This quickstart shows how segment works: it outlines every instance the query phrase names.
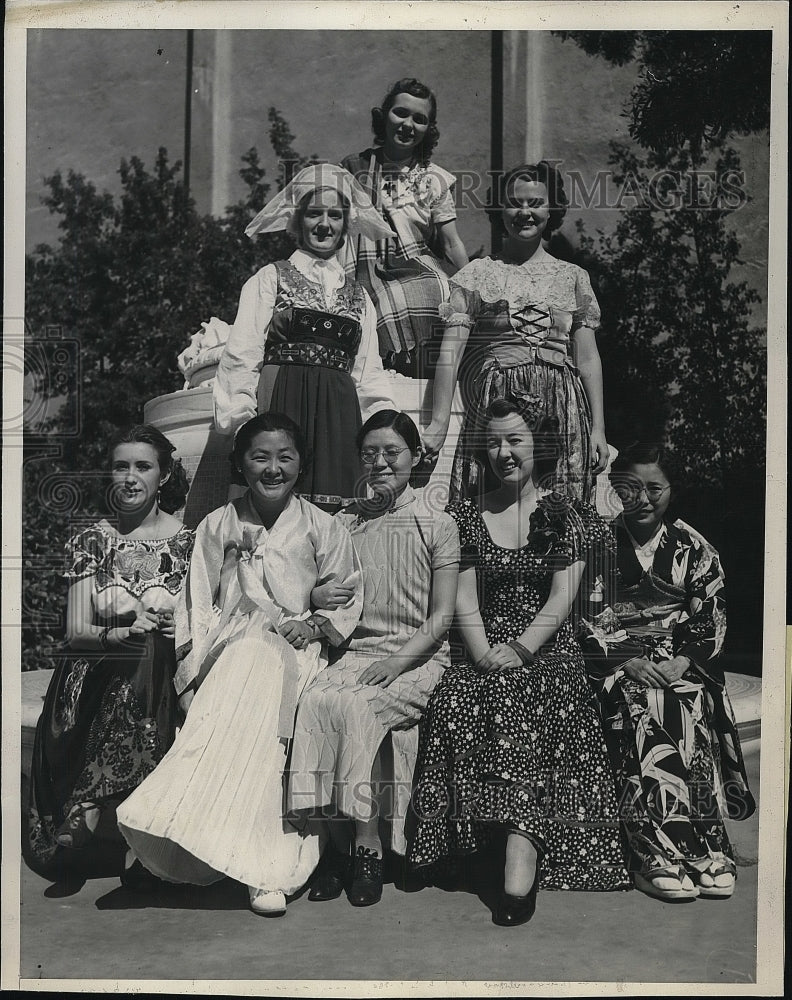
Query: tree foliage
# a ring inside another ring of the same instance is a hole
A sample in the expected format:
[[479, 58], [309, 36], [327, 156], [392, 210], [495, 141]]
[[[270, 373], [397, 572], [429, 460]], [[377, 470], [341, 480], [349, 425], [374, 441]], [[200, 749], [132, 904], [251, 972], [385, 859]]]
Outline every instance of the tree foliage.
[[771, 31], [564, 31], [555, 33], [562, 38], [573, 41], [589, 55], [601, 57], [619, 67], [635, 60], [638, 70], [638, 80], [631, 93], [626, 111], [631, 136], [643, 146], [657, 151], [689, 143], [700, 147], [704, 141], [723, 139], [729, 135], [756, 132], [769, 127], [772, 36]]
[[[120, 162], [120, 195], [101, 192], [80, 173], [59, 171], [47, 179], [44, 203], [59, 220], [60, 238], [55, 246], [40, 244], [26, 259], [26, 323], [34, 342], [46, 329], [79, 344], [80, 377], [76, 392], [53, 402], [51, 419], [27, 435], [24, 480], [23, 584], [25, 592], [23, 665], [27, 668], [50, 666], [58, 641], [64, 584], [57, 574], [64, 572], [62, 550], [71, 526], [98, 514], [97, 486], [107, 465], [105, 445], [118, 428], [142, 420], [144, 402], [181, 387], [176, 358], [201, 323], [213, 314], [232, 322], [242, 284], [258, 267], [292, 253], [292, 240], [285, 232], [250, 239], [244, 235], [245, 227], [266, 201], [272, 187], [254, 147], [243, 156], [240, 172], [247, 193], [220, 218], [199, 214], [181, 179], [181, 163], [170, 164], [166, 150], [160, 148], [151, 170], [136, 156]], [[290, 172], [308, 162], [293, 151], [293, 137], [279, 111], [270, 108], [270, 140], [276, 156]], [[63, 391], [39, 371], [34, 392], [47, 397]], [[63, 433], [77, 420], [81, 431], [74, 436]], [[275, 180], [282, 187], [284, 171]]]

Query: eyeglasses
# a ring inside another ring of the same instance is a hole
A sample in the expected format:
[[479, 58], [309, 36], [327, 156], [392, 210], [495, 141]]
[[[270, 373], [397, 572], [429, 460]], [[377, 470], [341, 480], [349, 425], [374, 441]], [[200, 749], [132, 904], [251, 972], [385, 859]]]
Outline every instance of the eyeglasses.
[[360, 457], [363, 464], [372, 466], [378, 457], [382, 456], [388, 465], [392, 465], [405, 450], [410, 450], [406, 447], [402, 448], [391, 447], [382, 449], [365, 448], [361, 450]]
[[623, 504], [636, 503], [643, 493], [650, 503], [656, 503], [661, 499], [665, 492], [670, 489], [670, 484], [663, 487], [657, 486], [649, 486], [634, 484], [621, 483], [613, 485], [613, 487]]

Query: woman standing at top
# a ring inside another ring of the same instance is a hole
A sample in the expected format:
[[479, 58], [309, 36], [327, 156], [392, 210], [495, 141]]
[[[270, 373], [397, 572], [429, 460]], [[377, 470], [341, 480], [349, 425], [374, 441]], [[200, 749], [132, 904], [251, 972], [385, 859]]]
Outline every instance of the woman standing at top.
[[367, 239], [365, 234], [348, 242], [344, 252], [345, 267], [363, 284], [376, 306], [379, 343], [385, 366], [411, 378], [427, 374], [426, 344], [438, 324], [438, 305], [448, 297], [446, 265], [451, 273], [467, 264], [468, 257], [457, 231], [453, 191], [455, 176], [430, 161], [438, 139], [436, 95], [426, 86], [414, 78], [403, 78], [391, 87], [380, 107], [371, 109], [375, 146], [344, 159], [342, 163], [368, 191], [374, 204], [397, 235], [384, 239]]
[[299, 247], [289, 259], [264, 266], [243, 285], [237, 316], [218, 368], [213, 390], [215, 426], [222, 433], [231, 433], [259, 412], [283, 412], [302, 429], [313, 464], [301, 483], [301, 495], [331, 512], [355, 498], [358, 475], [355, 440], [364, 419], [379, 409], [393, 407], [390, 395], [391, 378], [384, 373], [377, 346], [375, 310], [363, 286], [345, 274], [337, 253], [347, 239], [383, 237], [392, 234], [364, 192], [347, 171], [334, 164], [316, 164], [305, 168], [261, 210], [245, 231], [250, 236], [287, 229], [295, 234]]
[[459, 374], [466, 413], [454, 461], [450, 493], [452, 499], [478, 493], [483, 475], [474, 458], [484, 431], [483, 416], [493, 398], [529, 393], [541, 398], [545, 414], [558, 418], [561, 435], [561, 455], [547, 485], [583, 500], [590, 499], [594, 477], [605, 469], [609, 454], [604, 431], [602, 372], [595, 334], [601, 316], [587, 273], [582, 268], [554, 257], [545, 249], [544, 242], [561, 224], [567, 206], [561, 175], [548, 161], [516, 167], [499, 178], [491, 197], [489, 213], [501, 223], [505, 236], [502, 258], [484, 258], [470, 262], [452, 279], [450, 296], [439, 308], [446, 326], [434, 386], [433, 416], [423, 436], [425, 446], [436, 453], [447, 435], [454, 388]]

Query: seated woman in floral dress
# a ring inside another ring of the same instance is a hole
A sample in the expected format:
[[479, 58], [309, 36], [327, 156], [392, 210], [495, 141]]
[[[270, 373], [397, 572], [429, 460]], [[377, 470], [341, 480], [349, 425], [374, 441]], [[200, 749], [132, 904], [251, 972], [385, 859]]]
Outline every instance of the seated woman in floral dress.
[[[378, 830], [377, 789], [381, 746], [391, 730], [400, 733], [393, 746], [393, 845], [396, 850], [403, 842], [402, 829], [417, 748], [416, 727], [432, 691], [450, 660], [445, 636], [453, 615], [459, 558], [456, 524], [444, 511], [431, 508], [431, 499], [409, 485], [410, 476], [421, 457], [419, 431], [405, 413], [384, 410], [373, 415], [360, 431], [359, 456], [372, 496], [335, 516], [350, 533], [363, 574], [364, 596], [361, 618], [341, 657], [318, 676], [299, 702], [291, 764], [290, 807], [295, 810], [324, 811], [331, 806], [342, 815], [328, 823], [332, 838], [308, 898], [316, 901], [336, 898], [346, 888], [351, 905], [362, 906], [378, 902], [382, 894], [383, 850]], [[321, 607], [337, 607], [348, 598], [347, 590], [315, 589], [313, 599]], [[354, 842], [354, 860], [350, 855], [350, 841]]]
[[[195, 536], [171, 512], [183, 506], [188, 482], [170, 441], [151, 425], [137, 425], [119, 434], [109, 447], [113, 520], [101, 520], [71, 537], [67, 549], [70, 560], [66, 631], [69, 653], [54, 672], [36, 730], [32, 764], [27, 861], [44, 874], [58, 875], [74, 850], [83, 849], [81, 859], [90, 854], [102, 813], [112, 818], [114, 809], [154, 769], [173, 741], [179, 711], [173, 681], [176, 669], [173, 610], [184, 580]], [[130, 864], [122, 879], [130, 887], [152, 882], [139, 864]]]
[[610, 479], [625, 508], [615, 525], [618, 570], [612, 614], [605, 613], [589, 625], [584, 647], [593, 685], [599, 694], [606, 737], [616, 777], [622, 821], [636, 887], [651, 896], [668, 902], [732, 896], [737, 866], [722, 816], [743, 820], [754, 812], [732, 708], [718, 661], [726, 632], [725, 583], [719, 555], [705, 539], [685, 522], [666, 517], [673, 491], [666, 458], [656, 444], [638, 444], [619, 455], [612, 465]]
[[569, 617], [590, 546], [608, 541], [610, 531], [591, 506], [576, 499], [536, 488], [544, 465], [555, 463], [555, 421], [542, 415], [542, 401], [523, 397], [518, 403], [501, 399], [491, 402], [485, 424], [487, 488], [478, 506], [468, 499], [450, 504], [449, 512], [458, 524], [463, 559], [455, 615], [470, 658], [448, 669], [430, 699], [422, 730], [413, 801], [418, 824], [407, 855], [415, 866], [429, 866], [448, 856], [472, 854], [487, 844], [496, 829], [506, 836], [504, 883], [492, 916], [496, 925], [513, 926], [529, 920], [534, 912], [537, 888], [611, 890], [629, 886], [619, 843], [616, 798], [596, 705]]

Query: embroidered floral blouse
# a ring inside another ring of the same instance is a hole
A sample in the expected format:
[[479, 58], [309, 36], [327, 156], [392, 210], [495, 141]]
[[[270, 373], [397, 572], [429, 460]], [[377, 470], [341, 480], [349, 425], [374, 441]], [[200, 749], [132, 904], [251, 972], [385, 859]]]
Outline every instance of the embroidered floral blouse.
[[63, 575], [72, 582], [93, 576], [92, 612], [97, 623], [115, 619], [133, 617], [147, 608], [159, 612], [173, 610], [184, 580], [194, 541], [194, 532], [184, 526], [171, 537], [155, 540], [126, 538], [116, 533], [104, 519], [73, 536], [65, 546], [70, 568]]

